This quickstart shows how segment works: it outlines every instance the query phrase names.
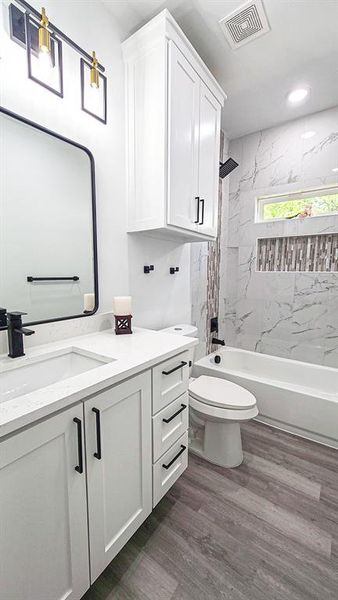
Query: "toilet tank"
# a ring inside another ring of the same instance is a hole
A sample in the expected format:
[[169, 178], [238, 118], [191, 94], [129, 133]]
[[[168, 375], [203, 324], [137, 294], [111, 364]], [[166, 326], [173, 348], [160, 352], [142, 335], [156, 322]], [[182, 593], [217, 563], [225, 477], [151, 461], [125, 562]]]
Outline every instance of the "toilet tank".
[[[178, 324], [167, 328], [159, 330], [162, 333], [166, 333], [179, 335], [191, 337], [196, 338], [198, 337], [198, 330], [195, 326], [188, 324]], [[194, 360], [194, 348], [189, 349], [189, 359], [193, 365]], [[191, 377], [192, 372], [192, 368], [191, 366], [189, 372]]]

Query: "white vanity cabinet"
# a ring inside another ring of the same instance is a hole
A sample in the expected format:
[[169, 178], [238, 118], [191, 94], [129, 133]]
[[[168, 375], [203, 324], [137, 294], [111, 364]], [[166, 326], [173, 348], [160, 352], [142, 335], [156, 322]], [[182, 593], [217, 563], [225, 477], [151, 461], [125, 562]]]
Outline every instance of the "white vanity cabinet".
[[221, 109], [224, 103], [225, 94], [168, 11], [166, 9], [122, 44], [126, 68], [127, 122], [127, 180], [129, 232], [146, 232], [150, 235], [185, 241], [198, 241], [215, 238], [217, 231], [218, 203], [218, 183]]
[[93, 397], [85, 402], [87, 479], [88, 483], [88, 506], [91, 576], [92, 583], [116, 555], [150, 513], [152, 509], [152, 461], [151, 404], [151, 373], [149, 371], [130, 379]]
[[188, 443], [188, 399], [189, 351], [181, 352], [150, 369], [84, 399], [73, 406], [0, 440], [0, 598], [10, 600], [80, 600], [89, 587], [112, 560], [151, 512], [152, 508], [168, 490], [187, 467]]
[[86, 488], [86, 476], [84, 464], [84, 450], [83, 405], [79, 404], [63, 412], [12, 436], [0, 443], [0, 597], [4, 600], [79, 600], [89, 587], [89, 567]]

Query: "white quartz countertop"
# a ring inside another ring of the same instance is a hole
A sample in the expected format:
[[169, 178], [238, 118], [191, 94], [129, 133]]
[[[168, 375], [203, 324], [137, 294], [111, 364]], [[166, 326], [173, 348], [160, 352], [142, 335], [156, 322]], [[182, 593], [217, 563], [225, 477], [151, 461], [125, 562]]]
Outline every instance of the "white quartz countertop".
[[26, 349], [26, 356], [18, 359], [11, 359], [4, 355], [0, 355], [0, 386], [1, 384], [1, 374], [46, 355], [58, 354], [63, 350], [77, 350], [95, 354], [115, 361], [107, 363], [78, 375], [57, 382], [29, 393], [0, 403], [0, 438], [51, 414], [153, 366], [169, 358], [194, 346], [198, 343], [198, 339], [135, 328], [133, 334], [116, 336], [115, 332], [111, 330], [72, 338]]

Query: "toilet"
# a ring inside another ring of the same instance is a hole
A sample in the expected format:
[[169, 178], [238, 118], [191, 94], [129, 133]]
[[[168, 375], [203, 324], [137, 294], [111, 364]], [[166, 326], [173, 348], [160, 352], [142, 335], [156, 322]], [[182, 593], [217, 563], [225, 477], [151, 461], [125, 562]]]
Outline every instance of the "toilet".
[[[257, 416], [258, 412], [255, 396], [244, 388], [234, 383], [222, 378], [202, 375], [196, 378], [190, 376], [189, 385], [189, 404], [190, 408], [189, 439], [189, 450], [216, 465], [231, 468], [239, 466], [243, 460], [240, 424]], [[178, 334], [197, 338], [198, 329], [191, 325], [179, 324], [160, 331], [164, 333]], [[191, 361], [193, 362], [193, 351], [192, 349]]]

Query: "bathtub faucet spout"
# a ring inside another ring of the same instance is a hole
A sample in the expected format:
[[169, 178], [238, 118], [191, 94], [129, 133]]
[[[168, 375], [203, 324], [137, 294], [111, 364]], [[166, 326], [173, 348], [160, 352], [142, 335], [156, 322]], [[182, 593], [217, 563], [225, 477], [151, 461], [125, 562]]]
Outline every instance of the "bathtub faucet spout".
[[216, 338], [212, 338], [212, 344], [218, 345], [225, 346], [225, 342], [226, 341], [222, 340]]

